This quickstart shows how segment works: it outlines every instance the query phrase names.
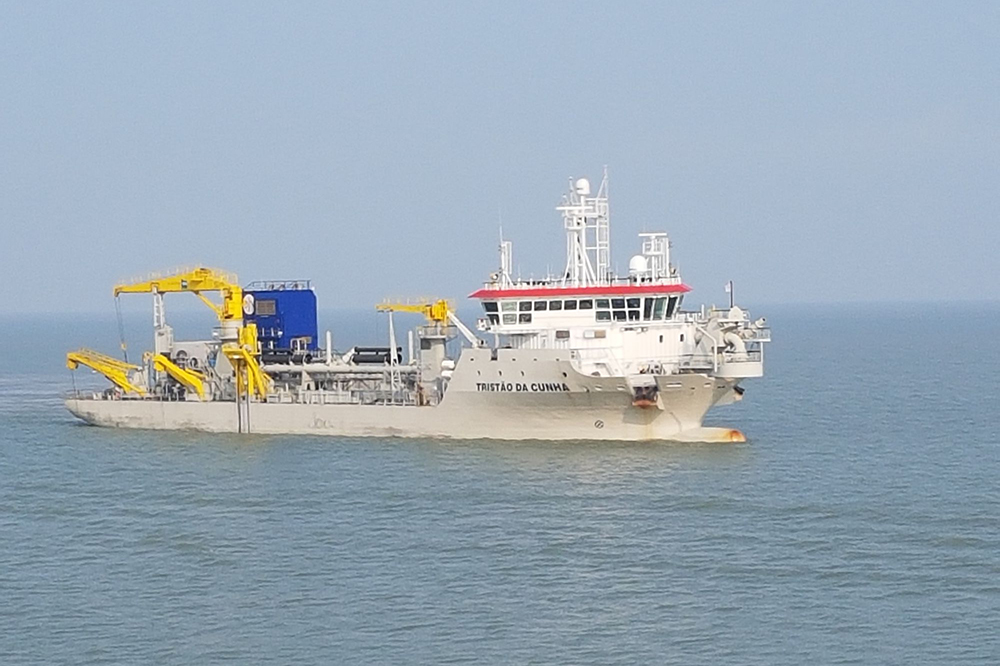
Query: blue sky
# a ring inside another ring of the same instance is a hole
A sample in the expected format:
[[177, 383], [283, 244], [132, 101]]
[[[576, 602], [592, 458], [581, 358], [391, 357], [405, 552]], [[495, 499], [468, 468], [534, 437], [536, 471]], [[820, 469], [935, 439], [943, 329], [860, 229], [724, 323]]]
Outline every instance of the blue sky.
[[611, 171], [613, 260], [624, 269], [642, 230], [667, 230], [694, 301], [722, 302], [724, 281], [733, 279], [743, 303], [997, 299], [1000, 214], [1000, 3], [470, 3], [86, 3], [0, 2], [0, 302], [5, 312], [110, 309], [110, 286], [120, 278], [183, 264], [205, 263], [237, 271], [243, 279], [312, 278], [324, 307], [367, 307], [386, 296], [466, 296], [495, 268], [498, 212], [522, 275], [541, 275], [564, 264], [563, 230], [555, 207], [570, 175], [596, 178], [605, 163]]

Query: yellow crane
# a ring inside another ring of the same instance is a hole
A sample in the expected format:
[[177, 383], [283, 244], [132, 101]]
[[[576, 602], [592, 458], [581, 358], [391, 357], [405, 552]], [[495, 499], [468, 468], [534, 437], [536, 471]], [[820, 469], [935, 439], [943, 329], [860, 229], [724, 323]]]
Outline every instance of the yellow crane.
[[[112, 292], [116, 298], [125, 293], [154, 293], [158, 294], [188, 292], [194, 293], [215, 312], [221, 321], [242, 320], [242, 306], [243, 294], [236, 274], [215, 268], [199, 267], [189, 270], [185, 270], [162, 276], [150, 276], [140, 281], [116, 284]], [[222, 305], [218, 305], [206, 297], [203, 292], [221, 292], [223, 301]]]
[[427, 319], [429, 323], [443, 325], [447, 325], [451, 311], [448, 301], [441, 299], [433, 301], [429, 300], [422, 302], [415, 303], [385, 302], [376, 305], [376, 310], [382, 312], [407, 312], [423, 314]]
[[481, 346], [485, 344], [467, 327], [456, 316], [450, 303], [446, 299], [427, 300], [421, 302], [411, 303], [393, 302], [387, 301], [376, 305], [376, 310], [382, 312], [407, 312], [423, 314], [430, 325], [440, 327], [453, 326], [474, 346]]
[[[238, 387], [247, 392], [265, 398], [272, 380], [261, 368], [258, 360], [260, 355], [256, 324], [242, 324], [243, 290], [239, 285], [236, 274], [216, 268], [198, 267], [191, 269], [183, 269], [166, 275], [152, 275], [137, 281], [120, 283], [114, 286], [113, 293], [116, 299], [122, 294], [137, 293], [152, 293], [156, 296], [154, 324], [158, 327], [166, 325], [160, 300], [163, 294], [189, 292], [194, 294], [215, 312], [220, 321], [236, 328], [236, 340], [223, 340], [221, 351], [232, 363]], [[127, 370], [140, 368], [90, 350], [81, 350], [67, 355], [67, 365], [74, 369], [81, 364], [95, 369], [124, 390], [145, 394], [145, 390], [128, 383]], [[197, 372], [180, 368], [161, 353], [152, 357], [156, 371], [166, 372], [187, 387], [195, 391], [201, 399], [205, 399], [204, 376]], [[221, 305], [210, 300], [205, 293], [219, 292], [222, 297]]]

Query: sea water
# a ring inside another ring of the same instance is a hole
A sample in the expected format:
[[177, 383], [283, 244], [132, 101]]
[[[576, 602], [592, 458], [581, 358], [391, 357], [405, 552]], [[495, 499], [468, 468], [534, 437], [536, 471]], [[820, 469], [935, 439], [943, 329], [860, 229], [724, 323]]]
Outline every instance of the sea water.
[[[744, 402], [711, 412], [709, 424], [739, 427], [750, 437], [745, 445], [709, 445], [406, 440], [222, 435], [101, 429], [77, 423], [61, 406], [60, 394], [75, 382], [63, 365], [64, 351], [86, 342], [112, 352], [118, 337], [113, 317], [39, 316], [0, 319], [0, 664], [413, 663], [667, 664], [984, 664], [1000, 662], [1000, 440], [997, 435], [1000, 305], [920, 305], [769, 308], [775, 340], [767, 349], [765, 378], [747, 382]], [[77, 386], [102, 386], [102, 380], [83, 370], [75, 373]]]

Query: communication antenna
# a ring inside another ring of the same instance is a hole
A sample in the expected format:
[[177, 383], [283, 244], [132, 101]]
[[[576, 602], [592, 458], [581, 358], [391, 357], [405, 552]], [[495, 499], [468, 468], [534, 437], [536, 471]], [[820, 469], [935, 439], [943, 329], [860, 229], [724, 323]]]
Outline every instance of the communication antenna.
[[610, 222], [608, 198], [608, 174], [605, 166], [601, 184], [593, 195], [590, 181], [586, 178], [570, 179], [568, 193], [563, 196], [561, 204], [556, 209], [562, 213], [564, 226], [567, 234], [567, 261], [563, 281], [564, 286], [579, 287], [609, 284], [612, 278], [610, 262]]
[[509, 288], [513, 283], [511, 278], [512, 264], [512, 242], [504, 240], [502, 222], [502, 210], [498, 207], [499, 244], [500, 264], [500, 268], [498, 278], [502, 288]]

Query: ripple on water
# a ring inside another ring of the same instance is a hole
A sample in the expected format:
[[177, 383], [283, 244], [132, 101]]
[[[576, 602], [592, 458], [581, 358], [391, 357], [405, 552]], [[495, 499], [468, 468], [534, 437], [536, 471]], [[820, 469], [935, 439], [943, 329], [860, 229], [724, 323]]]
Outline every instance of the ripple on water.
[[[995, 663], [1000, 653], [995, 628], [1000, 612], [1000, 471], [992, 422], [992, 380], [1000, 359], [973, 354], [946, 322], [929, 317], [908, 331], [942, 356], [918, 369], [903, 361], [914, 340], [895, 340], [887, 323], [789, 313], [770, 356], [768, 379], [750, 384], [746, 402], [712, 416], [718, 424], [739, 423], [752, 440], [738, 446], [519, 442], [451, 442], [224, 436], [106, 430], [76, 425], [60, 406], [66, 376], [0, 375], [0, 627], [0, 663], [146, 663], [265, 662], [360, 663], [803, 663]], [[844, 348], [869, 349], [862, 359], [840, 353]], [[944, 337], [957, 342], [944, 348], [933, 342]]]

